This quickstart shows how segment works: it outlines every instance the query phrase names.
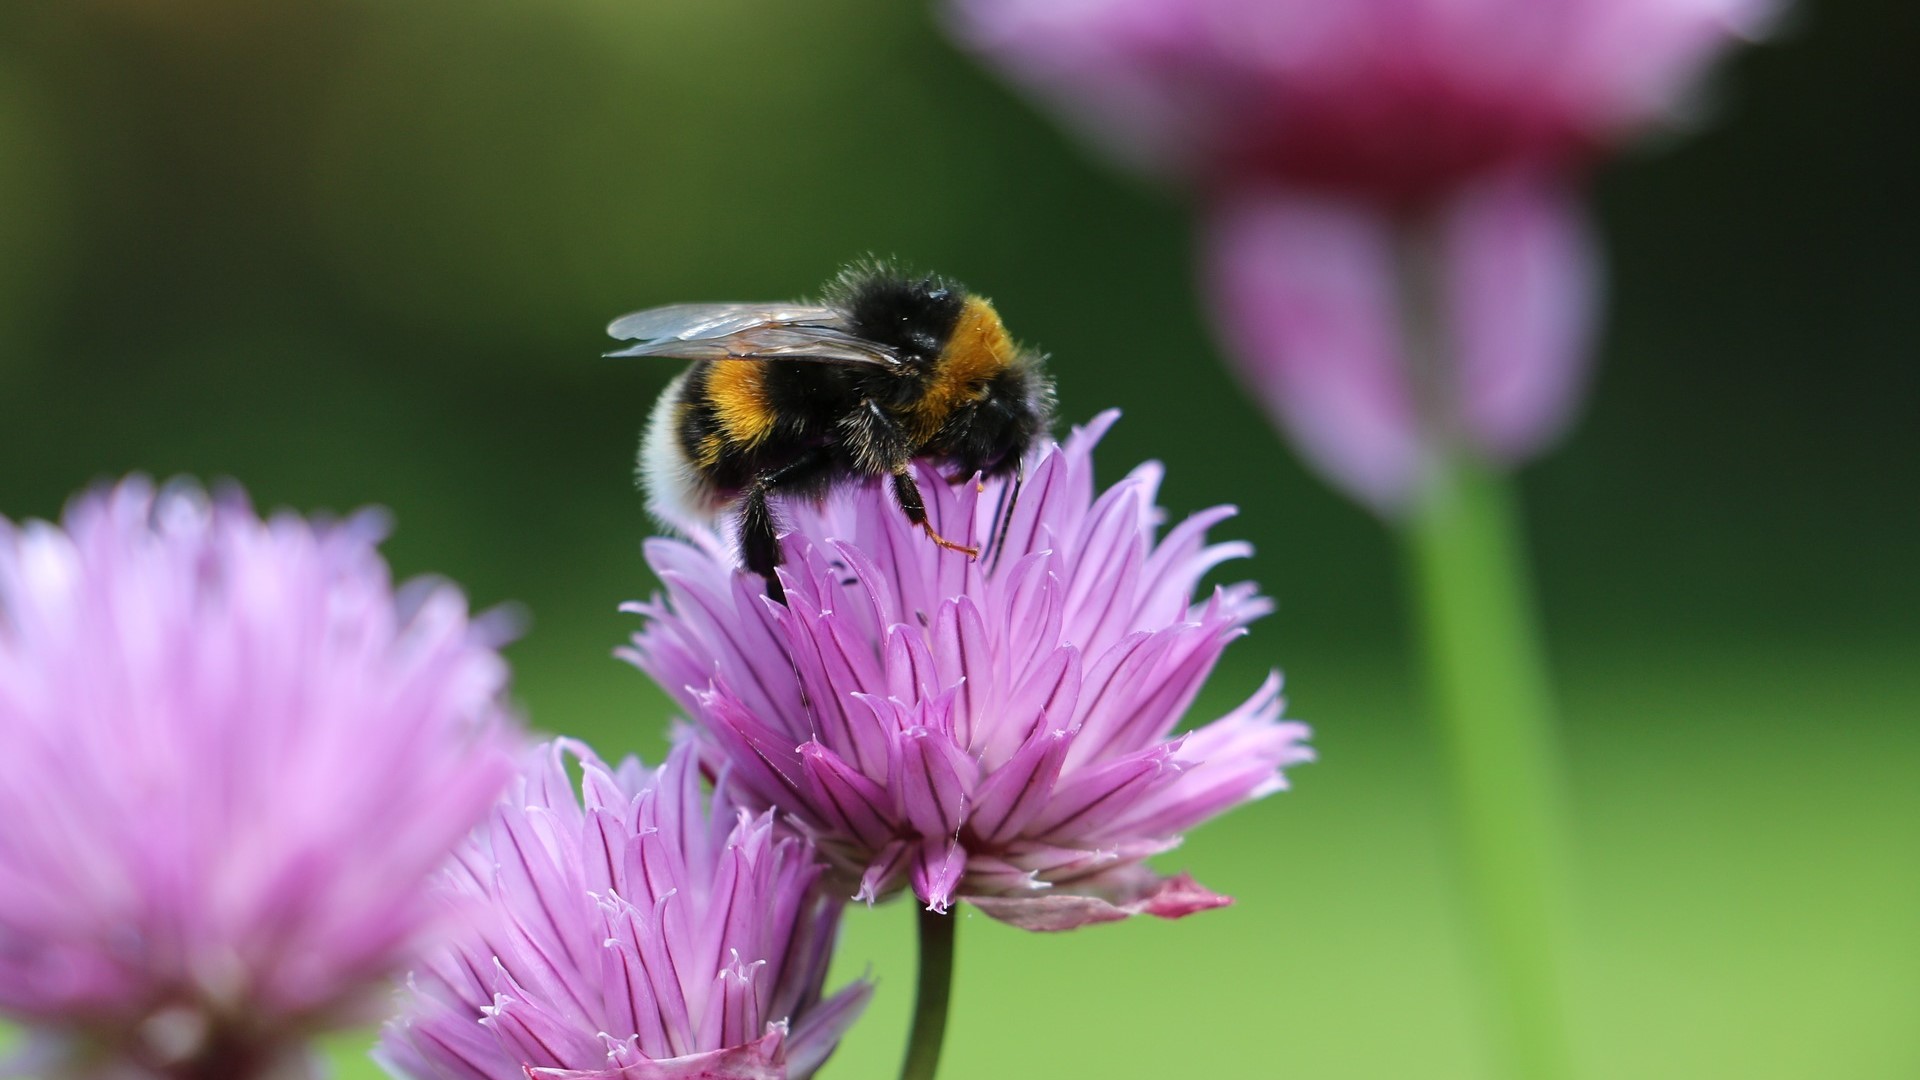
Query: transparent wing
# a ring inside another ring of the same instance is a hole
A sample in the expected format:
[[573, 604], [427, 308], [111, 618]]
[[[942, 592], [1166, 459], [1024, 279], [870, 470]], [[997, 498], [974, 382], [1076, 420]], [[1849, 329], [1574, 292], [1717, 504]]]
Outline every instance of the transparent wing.
[[743, 303], [692, 303], [667, 305], [628, 314], [613, 321], [606, 330], [610, 336], [620, 339], [645, 341], [672, 338], [687, 340], [720, 336], [759, 326], [823, 326], [845, 330], [844, 322], [835, 310], [823, 306]]
[[894, 365], [900, 362], [890, 350], [849, 333], [844, 319], [832, 308], [802, 305], [723, 303], [670, 305], [625, 315], [608, 326], [609, 335], [636, 343], [606, 355], [613, 357], [663, 357], [702, 361], [733, 360], [783, 360]]

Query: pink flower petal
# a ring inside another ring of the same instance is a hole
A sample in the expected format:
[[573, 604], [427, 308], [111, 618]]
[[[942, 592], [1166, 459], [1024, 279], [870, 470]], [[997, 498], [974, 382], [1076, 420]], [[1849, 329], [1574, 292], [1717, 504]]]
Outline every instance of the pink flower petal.
[[827, 829], [857, 837], [861, 843], [875, 847], [883, 846], [891, 836], [892, 828], [885, 816], [890, 799], [883, 787], [867, 778], [817, 741], [809, 741], [799, 749], [814, 805], [819, 807]]
[[979, 787], [976, 806], [970, 818], [969, 827], [983, 844], [992, 844], [1009, 840], [1018, 835], [1049, 802], [1074, 735], [1070, 729], [1048, 727], [1039, 724], [1021, 748]]
[[927, 911], [946, 912], [951, 905], [953, 894], [965, 872], [966, 854], [957, 840], [945, 840], [930, 837], [922, 841], [921, 848], [912, 866], [912, 879], [915, 892], [925, 900]]
[[1461, 430], [1486, 452], [1506, 461], [1520, 460], [1536, 452], [1564, 430], [1583, 395], [1591, 357], [1600, 278], [1597, 253], [1581, 200], [1558, 179], [1515, 174], [1490, 178], [1458, 193], [1442, 211], [1439, 228], [1454, 394]]
[[1144, 914], [1171, 920], [1231, 904], [1231, 898], [1208, 890], [1185, 873], [1173, 877], [1156, 879], [1138, 892], [1110, 898], [1098, 895], [1061, 892], [1025, 897], [962, 897], [966, 901], [997, 920], [1031, 931], [1057, 932], [1100, 923], [1117, 921]]
[[873, 983], [863, 981], [854, 984], [809, 1009], [804, 1020], [795, 1028], [785, 1047], [789, 1072], [792, 1077], [809, 1077], [830, 1055], [843, 1035], [862, 1014], [873, 993]]
[[1243, 379], [1305, 458], [1336, 486], [1380, 510], [1397, 508], [1412, 495], [1423, 467], [1424, 453], [1402, 336], [1399, 257], [1394, 225], [1385, 212], [1332, 197], [1269, 191], [1229, 200], [1214, 208], [1203, 241], [1206, 288], [1225, 349]]

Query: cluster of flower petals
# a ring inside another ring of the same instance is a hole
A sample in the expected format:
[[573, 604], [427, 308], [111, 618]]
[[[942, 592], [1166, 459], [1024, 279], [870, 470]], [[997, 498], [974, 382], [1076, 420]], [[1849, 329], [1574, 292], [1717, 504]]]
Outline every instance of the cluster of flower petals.
[[718, 537], [653, 541], [646, 550], [666, 595], [631, 607], [648, 618], [625, 655], [679, 698], [713, 758], [726, 763], [743, 796], [787, 811], [871, 901], [907, 887], [936, 911], [963, 897], [998, 918], [1033, 929], [1057, 929], [1144, 913], [1173, 917], [1227, 902], [1184, 876], [1162, 880], [1141, 862], [1176, 845], [1182, 831], [1233, 806], [1283, 788], [1281, 767], [1310, 759], [1303, 726], [1282, 721], [1277, 675], [1223, 717], [1179, 735], [1173, 733], [1229, 642], [1271, 606], [1246, 582], [1217, 589], [1195, 602], [1197, 584], [1215, 565], [1249, 551], [1243, 543], [1208, 544], [1205, 533], [1232, 509], [1205, 510], [1160, 535], [1159, 466], [1147, 464], [1097, 494], [1092, 450], [1115, 417], [1111, 412], [1038, 456], [1015, 499], [1006, 482], [951, 484], [929, 470], [920, 479], [936, 529], [989, 547], [978, 560], [929, 543], [876, 486], [851, 485], [818, 506], [785, 504], [785, 605], [770, 600], [756, 578], [738, 569]]
[[60, 524], [0, 522], [0, 1011], [29, 1026], [38, 1068], [54, 1075], [82, 1056], [119, 1075], [261, 1075], [318, 1029], [370, 1020], [442, 912], [429, 895], [430, 876], [484, 813], [512, 771], [515, 722], [500, 702], [506, 678], [497, 629], [469, 619], [464, 597], [449, 585], [420, 581], [396, 594], [376, 547], [383, 527], [371, 514], [323, 525], [285, 514], [261, 521], [240, 495], [132, 480], [75, 499]]
[[[444, 898], [468, 917], [468, 926], [412, 976], [409, 1007], [387, 1030], [378, 1054], [391, 1071], [420, 1080], [670, 1080], [802, 1080], [822, 1063], [867, 1002], [869, 987], [859, 983], [823, 1001], [822, 988], [844, 901], [819, 888], [822, 868], [805, 840], [731, 804], [724, 776], [715, 786], [709, 814], [697, 757], [689, 746], [673, 751], [659, 769], [647, 770], [633, 757], [611, 768], [578, 743], [562, 740], [533, 750], [520, 777], [444, 873]], [[567, 756], [577, 759], [581, 774], [578, 797], [568, 775]]]

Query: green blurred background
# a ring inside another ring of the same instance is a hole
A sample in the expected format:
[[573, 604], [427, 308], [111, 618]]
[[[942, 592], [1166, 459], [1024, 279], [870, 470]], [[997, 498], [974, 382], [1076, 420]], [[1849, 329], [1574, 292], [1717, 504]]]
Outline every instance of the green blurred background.
[[[1283, 451], [1222, 370], [1193, 301], [1187, 216], [1175, 200], [1112, 176], [950, 48], [923, 6], [865, 0], [704, 0], [15, 0], [0, 7], [0, 514], [52, 516], [73, 489], [128, 471], [239, 478], [268, 506], [393, 508], [397, 569], [451, 575], [482, 605], [517, 601], [533, 615], [514, 657], [518, 694], [540, 726], [585, 735], [609, 752], [660, 748], [665, 699], [609, 653], [634, 626], [614, 605], [653, 589], [637, 548], [649, 528], [630, 478], [638, 427], [673, 366], [599, 360], [610, 315], [676, 299], [781, 298], [811, 291], [846, 258], [877, 251], [950, 273], [994, 297], [1017, 334], [1051, 351], [1069, 421], [1118, 405], [1128, 414], [1103, 452], [1110, 478], [1148, 455], [1168, 462], [1173, 512], [1233, 501], [1260, 555], [1242, 568], [1281, 600], [1279, 612], [1232, 652], [1199, 712], [1223, 709], [1279, 664], [1324, 756], [1286, 793], [1197, 832], [1174, 860], [1241, 903], [1183, 924], [1131, 924], [1042, 938], [967, 918], [947, 1077], [1476, 1077], [1485, 1073], [1443, 834], [1434, 745], [1420, 716], [1399, 600], [1400, 552], [1378, 523], [1317, 484]], [[1786, 35], [1728, 66], [1706, 131], [1631, 154], [1597, 179], [1597, 202], [1612, 261], [1611, 316], [1595, 396], [1575, 437], [1524, 476], [1528, 520], [1564, 704], [1583, 902], [1577, 1033], [1593, 1077], [1909, 1077], [1920, 1073], [1920, 662], [1920, 364], [1917, 9], [1905, 0], [1804, 3]], [[908, 909], [851, 912], [841, 968], [879, 976], [877, 1001], [826, 1076], [881, 1077], [893, 1069], [911, 989]], [[358, 1040], [340, 1043], [343, 1076], [372, 1075]]]

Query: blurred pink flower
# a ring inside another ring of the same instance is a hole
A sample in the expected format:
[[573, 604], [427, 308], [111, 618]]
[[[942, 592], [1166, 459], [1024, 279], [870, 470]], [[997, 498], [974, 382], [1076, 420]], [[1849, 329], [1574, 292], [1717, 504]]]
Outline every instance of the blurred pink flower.
[[1598, 259], [1581, 203], [1564, 182], [1505, 173], [1468, 184], [1415, 223], [1355, 200], [1303, 191], [1253, 191], [1215, 203], [1205, 225], [1203, 282], [1219, 334], [1251, 390], [1312, 462], [1338, 487], [1390, 514], [1414, 500], [1433, 454], [1463, 443], [1498, 461], [1518, 461], [1550, 442], [1565, 426], [1585, 387], [1599, 288]]
[[507, 672], [495, 649], [499, 634], [471, 621], [462, 594], [447, 584], [416, 582], [396, 597], [375, 546], [384, 528], [369, 514], [326, 526], [285, 514], [261, 522], [237, 493], [213, 499], [188, 486], [157, 492], [137, 478], [74, 500], [60, 525], [0, 522], [0, 1010], [30, 1027], [32, 1067], [40, 1075], [124, 1078], [301, 1075], [307, 1036], [379, 1016], [393, 977], [440, 918], [428, 880], [511, 775], [513, 722], [500, 703]]
[[[1228, 643], [1271, 606], [1247, 582], [1216, 589], [1197, 604], [1192, 593], [1210, 568], [1249, 551], [1244, 543], [1206, 544], [1205, 530], [1232, 514], [1228, 507], [1202, 511], [1158, 538], [1160, 466], [1147, 463], [1096, 497], [1091, 451], [1116, 415], [1109, 413], [1040, 457], [1008, 520], [1004, 547], [975, 561], [927, 542], [877, 487], [848, 488], [821, 506], [788, 505], [783, 607], [711, 537], [651, 542], [647, 556], [666, 587], [666, 599], [632, 607], [649, 618], [627, 655], [687, 707], [715, 758], [726, 761], [745, 796], [788, 811], [872, 901], [908, 887], [934, 911], [962, 897], [995, 917], [1031, 929], [1059, 929], [1146, 913], [1172, 918], [1228, 902], [1185, 877], [1159, 879], [1142, 861], [1179, 843], [1179, 833], [1238, 804], [1284, 788], [1281, 767], [1311, 759], [1302, 725], [1281, 722], [1277, 675], [1228, 715], [1180, 736], [1171, 735]], [[954, 484], [924, 473], [930, 517], [943, 535], [988, 544], [1003, 484]]]
[[[865, 1006], [871, 987], [861, 982], [824, 1001], [821, 995], [843, 902], [818, 888], [822, 869], [806, 841], [731, 804], [725, 776], [715, 785], [710, 816], [692, 748], [676, 749], [659, 769], [647, 770], [633, 757], [610, 769], [580, 744], [563, 740], [534, 750], [523, 774], [443, 875], [449, 901], [472, 915], [471, 925], [412, 978], [411, 1011], [389, 1025], [377, 1056], [400, 1075], [431, 1080], [801, 1080], [815, 1072]], [[567, 776], [566, 755], [580, 762], [582, 807]]]
[[1774, 6], [1765, 0], [949, 0], [956, 35], [1102, 147], [1145, 171], [1192, 186], [1208, 208], [1202, 258], [1219, 331], [1247, 381], [1305, 453], [1337, 485], [1387, 511], [1411, 499], [1430, 453], [1450, 440], [1510, 462], [1536, 451], [1563, 429], [1580, 396], [1591, 341], [1597, 261], [1576, 187], [1584, 167], [1634, 131], [1679, 118], [1708, 62], [1737, 39], [1758, 33]]

